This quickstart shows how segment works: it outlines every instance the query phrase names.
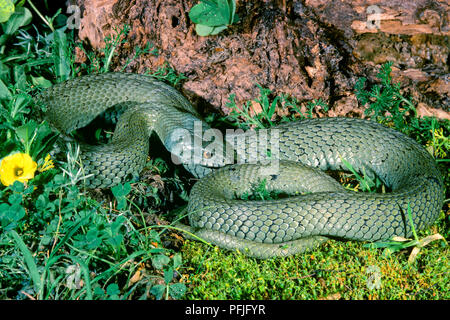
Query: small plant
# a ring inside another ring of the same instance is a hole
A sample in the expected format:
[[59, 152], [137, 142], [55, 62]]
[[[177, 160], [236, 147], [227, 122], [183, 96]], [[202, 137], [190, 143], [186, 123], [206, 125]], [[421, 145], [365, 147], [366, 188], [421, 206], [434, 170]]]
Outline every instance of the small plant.
[[105, 46], [102, 50], [102, 57], [98, 58], [94, 52], [88, 51], [83, 47], [82, 43], [77, 43], [77, 47], [79, 47], [85, 54], [90, 63], [87, 64], [82, 64], [80, 68], [85, 70], [89, 73], [99, 72], [100, 73], [104, 73], [109, 71], [112, 60], [116, 52], [118, 47], [122, 44], [126, 42], [126, 37], [130, 30], [130, 25], [125, 24], [121, 27], [113, 27], [114, 35], [106, 36], [104, 40]]
[[349, 171], [353, 174], [353, 178], [357, 181], [358, 185], [353, 188], [348, 185], [344, 186], [350, 190], [357, 191], [360, 186], [363, 192], [375, 192], [381, 188], [383, 194], [385, 191], [385, 187], [381, 180], [375, 175], [375, 178], [371, 178], [366, 174], [364, 168], [361, 176], [354, 168], [351, 163], [339, 156], [342, 162], [347, 169]]
[[150, 293], [154, 295], [157, 300], [161, 300], [163, 297], [167, 300], [169, 296], [175, 299], [180, 299], [185, 293], [187, 288], [186, 288], [185, 284], [177, 282], [173, 283], [178, 272], [177, 270], [181, 267], [182, 263], [182, 258], [180, 254], [175, 254], [172, 259], [165, 255], [161, 254], [155, 255], [152, 260], [152, 264], [154, 268], [158, 269], [163, 271], [163, 276], [164, 284], [157, 284], [151, 287]]
[[236, 105], [234, 94], [230, 95], [229, 102], [227, 102], [227, 107], [231, 110], [227, 117], [241, 129], [250, 129], [248, 128], [260, 129], [273, 126], [273, 118], [279, 97], [276, 97], [271, 103], [268, 95], [272, 92], [258, 85], [260, 89], [260, 97], [252, 101], [246, 101], [241, 108]]
[[155, 78], [159, 80], [164, 81], [175, 87], [182, 81], [188, 78], [182, 73], [177, 73], [177, 71], [167, 63], [166, 62], [163, 66], [157, 67], [159, 68], [155, 71], [148, 74]]
[[81, 181], [84, 181], [89, 178], [93, 176], [93, 174], [85, 175], [80, 156], [80, 147], [78, 144], [74, 145], [70, 144], [67, 144], [66, 162], [62, 163], [61, 169], [66, 177], [67, 176], [69, 180], [71, 185], [74, 186]]
[[440, 128], [435, 130], [430, 130], [433, 136], [431, 141], [427, 142], [427, 148], [430, 152], [432, 154], [437, 158], [436, 161], [439, 162], [450, 162], [450, 159], [447, 158], [447, 153], [450, 149], [450, 137], [444, 134], [444, 128]]
[[[326, 113], [329, 109], [328, 105], [321, 99], [311, 101], [306, 104], [307, 113], [305, 115], [301, 110], [300, 103], [296, 99], [285, 94], [274, 96], [271, 90], [260, 85], [256, 84], [259, 90], [260, 95], [255, 99], [244, 103], [242, 107], [237, 106], [235, 99], [235, 95], [231, 94], [226, 105], [230, 112], [226, 117], [222, 117], [219, 121], [231, 124], [245, 130], [252, 128], [256, 130], [275, 126], [280, 122], [288, 122], [306, 118], [312, 118], [313, 112], [316, 108], [320, 108]], [[288, 111], [289, 115], [281, 117], [277, 117], [276, 111], [277, 107]]]
[[262, 179], [257, 185], [253, 186], [251, 190], [243, 193], [239, 198], [242, 200], [270, 200], [274, 199], [273, 195], [267, 190], [266, 183], [266, 179]]
[[235, 0], [200, 0], [202, 1], [190, 9], [189, 15], [190, 19], [196, 24], [196, 31], [199, 36], [215, 35], [226, 29], [231, 24], [238, 22], [239, 18], [235, 13], [236, 9], [236, 5]]
[[381, 81], [381, 84], [373, 86], [370, 91], [366, 90], [365, 87], [366, 78], [360, 78], [355, 85], [356, 96], [362, 105], [368, 105], [368, 107], [365, 111], [365, 114], [377, 121], [386, 124], [393, 123], [394, 127], [401, 131], [406, 125], [406, 120], [407, 116], [415, 116], [416, 112], [415, 108], [411, 101], [403, 96], [400, 91], [400, 83], [393, 84], [391, 74], [393, 62], [386, 62], [381, 68], [376, 77]]

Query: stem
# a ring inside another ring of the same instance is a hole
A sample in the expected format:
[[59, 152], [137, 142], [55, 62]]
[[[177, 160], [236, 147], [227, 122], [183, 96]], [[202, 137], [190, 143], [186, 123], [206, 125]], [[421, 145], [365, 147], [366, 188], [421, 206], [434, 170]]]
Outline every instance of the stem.
[[164, 228], [176, 230], [185, 233], [199, 241], [210, 246], [214, 246], [212, 244], [203, 239], [199, 237], [193, 233], [182, 228], [177, 227], [169, 225], [153, 225], [148, 228]]
[[417, 112], [415, 106], [408, 100], [399, 93], [395, 93], [395, 96], [400, 99], [400, 100], [408, 105], [409, 109], [413, 111], [416, 118], [417, 118]]
[[412, 231], [415, 241], [419, 241], [418, 237], [416, 233], [415, 227], [413, 222], [411, 210], [409, 202], [408, 203], [407, 212], [409, 220], [412, 230]]
[[32, 8], [44, 22], [51, 30], [53, 33], [55, 30], [52, 24], [48, 22], [48, 20], [43, 16], [42, 15], [39, 11], [34, 5], [31, 1], [32, 0], [27, 0], [27, 1]]

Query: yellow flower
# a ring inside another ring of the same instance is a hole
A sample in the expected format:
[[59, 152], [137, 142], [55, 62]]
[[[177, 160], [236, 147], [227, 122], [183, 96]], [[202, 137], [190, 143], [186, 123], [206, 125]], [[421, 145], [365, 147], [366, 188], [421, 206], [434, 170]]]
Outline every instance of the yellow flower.
[[0, 164], [0, 180], [3, 185], [8, 186], [14, 183], [15, 181], [26, 182], [30, 179], [34, 178], [34, 175], [37, 168], [37, 164], [28, 154], [22, 153], [17, 153], [3, 158]]
[[49, 155], [48, 153], [44, 160], [44, 164], [40, 165], [38, 169], [41, 172], [47, 171], [48, 170], [54, 168], [54, 164], [50, 157], [50, 153]]

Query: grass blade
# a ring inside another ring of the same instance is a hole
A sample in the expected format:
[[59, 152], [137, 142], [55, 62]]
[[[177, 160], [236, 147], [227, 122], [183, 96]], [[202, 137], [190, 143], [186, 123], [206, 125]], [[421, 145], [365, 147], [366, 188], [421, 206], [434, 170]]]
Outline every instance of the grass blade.
[[29, 273], [34, 285], [35, 292], [39, 294], [41, 291], [42, 285], [39, 273], [35, 262], [31, 252], [23, 241], [19, 234], [14, 230], [10, 230], [8, 233], [14, 241], [22, 253]]
[[66, 35], [62, 29], [57, 29], [53, 34], [54, 37], [53, 54], [54, 70], [59, 82], [69, 79], [71, 75], [71, 62], [70, 55], [69, 46]]

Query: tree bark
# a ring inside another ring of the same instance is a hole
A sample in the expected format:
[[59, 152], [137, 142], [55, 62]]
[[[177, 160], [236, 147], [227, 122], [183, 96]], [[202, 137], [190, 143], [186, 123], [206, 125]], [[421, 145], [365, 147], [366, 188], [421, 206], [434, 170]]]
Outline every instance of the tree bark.
[[216, 36], [200, 37], [196, 33], [187, 13], [198, 0], [75, 0], [81, 9], [82, 15], [79, 37], [97, 50], [104, 45], [104, 38], [114, 33], [114, 27], [129, 23], [131, 30], [114, 63], [119, 67], [134, 54], [135, 46], [144, 47], [149, 41], [159, 49], [159, 55], [146, 55], [139, 58], [125, 69], [130, 72], [142, 72], [153, 70], [167, 62], [179, 72], [183, 73], [189, 78], [182, 84], [182, 91], [197, 107], [220, 109], [226, 114], [228, 97], [233, 94], [238, 105], [259, 95], [257, 83], [278, 93], [286, 93], [296, 98], [302, 103], [321, 98], [331, 106], [331, 116], [363, 116], [362, 107], [358, 105], [354, 92], [354, 86], [357, 79], [363, 76], [373, 82], [381, 64], [392, 60], [394, 81], [400, 81], [405, 94], [411, 94], [421, 115], [430, 115], [450, 119], [449, 80], [448, 66], [449, 62], [449, 2], [434, 0], [403, 1], [397, 0], [369, 0], [365, 1], [313, 0], [295, 1], [289, 0], [237, 1], [237, 13], [241, 20]]

